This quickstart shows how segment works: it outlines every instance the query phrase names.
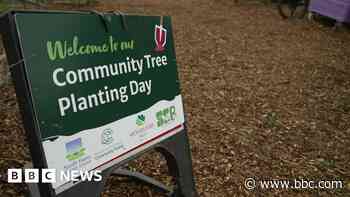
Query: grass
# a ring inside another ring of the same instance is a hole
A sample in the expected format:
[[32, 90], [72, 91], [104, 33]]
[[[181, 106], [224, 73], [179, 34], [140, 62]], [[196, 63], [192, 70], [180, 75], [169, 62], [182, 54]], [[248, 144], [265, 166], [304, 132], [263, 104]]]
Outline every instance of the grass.
[[0, 1], [0, 13], [7, 10], [9, 7], [10, 6], [6, 3]]

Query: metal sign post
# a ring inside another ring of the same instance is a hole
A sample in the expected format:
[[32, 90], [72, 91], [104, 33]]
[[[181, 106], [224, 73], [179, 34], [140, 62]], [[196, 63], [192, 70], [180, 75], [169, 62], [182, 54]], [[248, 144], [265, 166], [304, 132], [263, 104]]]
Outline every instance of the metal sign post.
[[[41, 183], [29, 185], [31, 197], [73, 197], [77, 196], [96, 197], [100, 195], [109, 176], [124, 176], [149, 185], [172, 196], [181, 197], [192, 197], [197, 196], [193, 177], [191, 156], [178, 80], [170, 17], [126, 16], [115, 14], [102, 14], [94, 12], [84, 12], [12, 11], [0, 17], [0, 26], [6, 52], [25, 128], [28, 138], [34, 168], [43, 169], [51, 168], [61, 172], [68, 172], [74, 169], [91, 171], [102, 170], [102, 182], [93, 182], [84, 180], [76, 182], [60, 180], [54, 183]], [[151, 178], [136, 172], [129, 172], [121, 168], [126, 163], [153, 149], [161, 153], [166, 159], [170, 174], [174, 177], [176, 185], [171, 189]]]

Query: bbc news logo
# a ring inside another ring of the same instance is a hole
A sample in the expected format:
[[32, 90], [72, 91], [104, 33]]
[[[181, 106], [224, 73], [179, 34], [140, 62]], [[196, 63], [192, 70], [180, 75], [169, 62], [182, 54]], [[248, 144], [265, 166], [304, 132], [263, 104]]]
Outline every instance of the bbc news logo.
[[23, 183], [21, 182], [30, 183], [55, 183], [59, 180], [62, 182], [68, 182], [72, 181], [74, 182], [83, 181], [98, 182], [102, 181], [102, 172], [98, 170], [90, 171], [80, 171], [76, 170], [66, 171], [62, 171], [58, 173], [55, 169], [43, 169], [39, 171], [39, 169], [8, 169], [8, 183]]

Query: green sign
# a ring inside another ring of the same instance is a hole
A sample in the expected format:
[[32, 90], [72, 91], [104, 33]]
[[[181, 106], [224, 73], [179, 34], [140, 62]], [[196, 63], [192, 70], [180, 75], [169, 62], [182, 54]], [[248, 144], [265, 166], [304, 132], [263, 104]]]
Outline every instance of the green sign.
[[[29, 84], [37, 122], [45, 154], [49, 168], [66, 171], [73, 170], [89, 170], [109, 167], [181, 131], [184, 123], [183, 107], [180, 92], [170, 17], [163, 18], [150, 16], [125, 16], [125, 22], [126, 28], [122, 25], [120, 16], [112, 15], [106, 15], [107, 27], [98, 15], [91, 14], [23, 13], [16, 13], [15, 18], [25, 63], [26, 75]], [[59, 182], [52, 185], [57, 190], [67, 183]]]

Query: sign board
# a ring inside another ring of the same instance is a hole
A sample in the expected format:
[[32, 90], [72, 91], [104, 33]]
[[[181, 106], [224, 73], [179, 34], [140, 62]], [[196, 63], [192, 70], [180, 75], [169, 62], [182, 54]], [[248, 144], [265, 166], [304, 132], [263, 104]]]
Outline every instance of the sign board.
[[[171, 22], [170, 17], [165, 17], [161, 21], [160, 17], [150, 16], [125, 16], [125, 24], [121, 23], [121, 16], [111, 14], [104, 16], [108, 23], [104, 24], [98, 15], [82, 13], [34, 13], [19, 12], [14, 14], [14, 18], [24, 65], [24, 70], [34, 114], [34, 120], [48, 168], [52, 168], [58, 171], [105, 169], [114, 165], [123, 160], [127, 159], [183, 130], [184, 126], [184, 116], [182, 100], [179, 85]], [[51, 185], [57, 192], [63, 189], [67, 183], [60, 181]]]

